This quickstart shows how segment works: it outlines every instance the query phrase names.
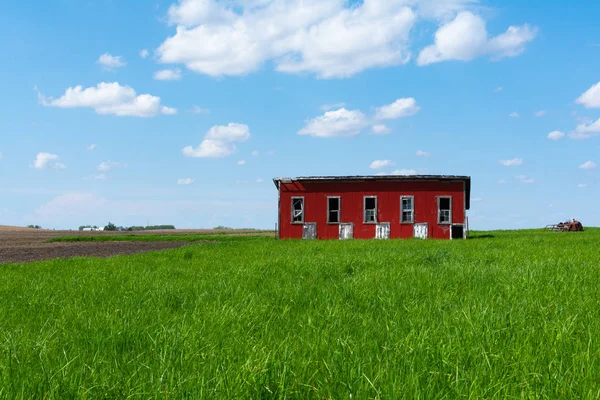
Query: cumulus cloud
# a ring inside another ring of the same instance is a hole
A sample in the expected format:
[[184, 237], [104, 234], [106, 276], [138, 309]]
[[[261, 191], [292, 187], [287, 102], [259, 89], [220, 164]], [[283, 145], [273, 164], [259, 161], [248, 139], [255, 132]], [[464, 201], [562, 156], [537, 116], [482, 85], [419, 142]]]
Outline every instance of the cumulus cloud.
[[506, 57], [512, 57], [521, 54], [525, 49], [525, 45], [536, 37], [537, 28], [526, 25], [509, 27], [506, 32], [489, 39], [485, 21], [479, 16], [469, 11], [462, 11], [451, 21], [441, 26], [435, 34], [434, 43], [421, 51], [417, 61], [418, 65], [426, 65], [447, 60], [469, 61], [486, 54], [490, 56], [494, 61]]
[[577, 126], [574, 132], [569, 133], [569, 137], [572, 139], [588, 139], [592, 137], [600, 135], [600, 119], [599, 119], [592, 123], [584, 123]]
[[246, 164], [246, 161], [244, 160], [240, 160], [235, 163], [239, 166], [242, 166]]
[[98, 146], [95, 144], [91, 144], [89, 145], [85, 148], [89, 151], [93, 150]]
[[98, 165], [97, 168], [98, 171], [108, 171], [112, 169], [124, 167], [127, 167], [127, 164], [119, 162], [115, 162], [110, 160], [103, 162]]
[[179, 69], [163, 69], [165, 70], [160, 70], [155, 72], [153, 76], [155, 80], [161, 80], [165, 81], [180, 80], [181, 78], [181, 70]]
[[404, 64], [410, 59], [410, 52], [408, 48], [409, 34], [417, 19], [416, 13], [403, 1], [375, 0], [366, 1], [358, 6], [348, 7], [340, 0], [306, 0], [233, 2], [238, 10], [213, 0], [181, 0], [169, 8], [167, 19], [171, 25], [177, 25], [175, 34], [164, 41], [157, 50], [159, 61], [167, 63], [181, 63], [191, 70], [212, 76], [227, 75], [241, 75], [258, 70], [266, 61], [273, 60], [277, 70], [290, 73], [311, 72], [322, 78], [347, 77], [369, 68]]
[[315, 137], [348, 137], [358, 135], [362, 129], [368, 124], [365, 116], [360, 110], [349, 110], [342, 108], [338, 110], [325, 112], [322, 116], [306, 121], [305, 126], [297, 133], [300, 135], [307, 135]]
[[114, 56], [108, 53], [105, 53], [101, 55], [97, 61], [98, 64], [100, 64], [105, 67], [110, 69], [122, 67], [126, 65], [126, 62], [123, 61], [121, 56]]
[[147, 49], [143, 49], [139, 52], [139, 56], [143, 59], [147, 58], [149, 55], [149, 51]]
[[370, 164], [369, 168], [373, 169], [377, 169], [386, 168], [392, 166], [396, 165], [395, 164], [393, 161], [389, 160], [375, 160]]
[[430, 156], [430, 153], [429, 152], [421, 151], [423, 150], [418, 150], [416, 153], [417, 156]]
[[591, 169], [596, 167], [596, 163], [595, 163], [592, 161], [586, 161], [586, 162], [580, 165], [579, 168], [584, 169]]
[[194, 181], [193, 179], [189, 178], [181, 178], [177, 180], [177, 184], [180, 185], [189, 185], [193, 183]]
[[321, 106], [321, 110], [324, 111], [328, 111], [334, 109], [338, 109], [346, 106], [344, 102], [340, 102], [340, 103], [329, 104], [325, 104]]
[[562, 132], [557, 130], [550, 132], [547, 136], [548, 139], [556, 141], [564, 137], [566, 135]]
[[391, 130], [384, 124], [376, 124], [371, 127], [371, 130], [372, 134], [379, 135], [384, 135], [390, 132]]
[[513, 112], [509, 114], [509, 117], [516, 118], [518, 118], [520, 116], [517, 112]]
[[[368, 118], [359, 110], [350, 110], [343, 108], [333, 111], [327, 111], [321, 116], [306, 121], [304, 128], [297, 133], [300, 135], [307, 135], [317, 137], [348, 137], [358, 135], [364, 127], [375, 121], [388, 120], [411, 116], [417, 113], [420, 109], [414, 98], [400, 98], [391, 104], [376, 108], [374, 117]], [[390, 129], [384, 124], [373, 124], [371, 128], [371, 133], [380, 135], [389, 133]]]
[[506, 160], [500, 160], [499, 163], [505, 166], [517, 166], [522, 165], [523, 161], [523, 159], [521, 158], [516, 158], [512, 159]]
[[577, 187], [580, 188], [586, 188], [589, 186], [586, 184], [578, 184]]
[[220, 158], [228, 156], [238, 151], [235, 142], [246, 142], [250, 137], [250, 131], [247, 125], [236, 123], [229, 123], [228, 125], [222, 126], [214, 126], [206, 133], [205, 137], [198, 147], [187, 146], [182, 149], [183, 155], [187, 157], [208, 158]]
[[544, 110], [541, 110], [534, 113], [535, 118], [536, 117], [542, 117], [546, 115], [548, 113]]
[[149, 117], [161, 114], [171, 115], [177, 113], [176, 109], [160, 105], [162, 100], [158, 97], [147, 94], [137, 95], [134, 89], [128, 86], [122, 86], [117, 82], [109, 83], [101, 82], [95, 87], [90, 87], [85, 89], [81, 86], [69, 87], [63, 96], [57, 99], [39, 94], [39, 99], [41, 104], [48, 107], [73, 108], [93, 108], [98, 114], [124, 116]]
[[60, 157], [56, 154], [49, 153], [43, 152], [38, 153], [34, 162], [33, 161], [32, 167], [36, 169], [46, 169], [50, 168], [59, 169], [63, 169], [67, 166], [57, 161]]
[[416, 104], [416, 100], [413, 98], [399, 98], [394, 103], [377, 108], [376, 111], [375, 117], [377, 120], [390, 119], [394, 119], [411, 116], [416, 114], [421, 108]]
[[576, 99], [576, 103], [582, 105], [586, 108], [600, 108], [600, 82], [599, 82], [592, 86], [578, 98]]
[[253, 150], [255, 151], [252, 151], [251, 155], [257, 157], [255, 156], [259, 156], [259, 152], [257, 150]]
[[515, 179], [522, 183], [527, 184], [531, 184], [535, 182], [535, 180], [525, 175], [517, 175], [519, 176], [515, 176]]
[[504, 88], [500, 86], [496, 88], [495, 87], [494, 92], [498, 93], [496, 92], [501, 92], [503, 89]]

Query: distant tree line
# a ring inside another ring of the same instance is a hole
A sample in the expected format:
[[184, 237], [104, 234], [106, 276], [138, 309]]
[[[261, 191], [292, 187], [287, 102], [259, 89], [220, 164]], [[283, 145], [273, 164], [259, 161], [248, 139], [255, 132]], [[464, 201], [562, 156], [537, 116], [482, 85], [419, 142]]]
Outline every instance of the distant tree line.
[[41, 229], [43, 228], [39, 225], [28, 225], [27, 228], [37, 229]]
[[129, 227], [117, 226], [110, 221], [104, 228], [105, 231], [142, 231], [157, 230], [161, 230], [176, 229], [174, 225], [162, 225], [140, 226], [133, 226]]

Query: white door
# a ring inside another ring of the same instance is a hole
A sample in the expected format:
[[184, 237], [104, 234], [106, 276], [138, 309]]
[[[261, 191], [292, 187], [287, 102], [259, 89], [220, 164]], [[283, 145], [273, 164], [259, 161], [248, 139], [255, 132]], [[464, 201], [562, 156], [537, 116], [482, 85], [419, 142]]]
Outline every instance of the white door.
[[428, 237], [428, 224], [426, 223], [417, 223], [415, 224], [414, 225], [414, 237], [416, 238], [423, 239], [427, 239]]
[[378, 223], [376, 227], [376, 239], [389, 239], [390, 237], [390, 224], [388, 223]]
[[353, 224], [351, 223], [342, 223], [340, 224], [339, 225], [339, 239], [341, 240], [348, 239], [352, 239], [353, 237]]
[[316, 223], [305, 223], [303, 226], [303, 230], [302, 235], [303, 239], [316, 239]]

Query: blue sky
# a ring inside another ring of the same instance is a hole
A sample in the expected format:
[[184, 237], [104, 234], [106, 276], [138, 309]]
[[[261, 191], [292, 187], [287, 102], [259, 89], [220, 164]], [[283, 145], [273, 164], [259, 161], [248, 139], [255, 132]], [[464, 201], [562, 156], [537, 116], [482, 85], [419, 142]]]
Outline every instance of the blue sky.
[[109, 220], [119, 225], [169, 224], [182, 228], [208, 228], [218, 226], [272, 228], [277, 220], [277, 193], [270, 179], [277, 176], [411, 173], [471, 175], [473, 183], [470, 229], [537, 227], [575, 217], [588, 226], [600, 224], [597, 206], [600, 193], [600, 59], [599, 2], [431, 0], [366, 0], [362, 2], [335, 0], [195, 0], [143, 2], [57, 0], [1, 3], [0, 8], [0, 49], [3, 55], [0, 101], [0, 225], [38, 224], [48, 228], [74, 228], [83, 224], [106, 224]]

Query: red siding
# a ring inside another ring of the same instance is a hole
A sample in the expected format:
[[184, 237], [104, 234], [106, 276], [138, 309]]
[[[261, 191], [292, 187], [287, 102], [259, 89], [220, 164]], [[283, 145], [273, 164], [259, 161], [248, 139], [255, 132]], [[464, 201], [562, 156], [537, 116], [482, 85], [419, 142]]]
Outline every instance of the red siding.
[[363, 196], [377, 196], [377, 222], [390, 222], [390, 238], [413, 238], [413, 224], [400, 224], [400, 196], [414, 196], [414, 223], [428, 223], [429, 238], [450, 238], [450, 225], [438, 225], [438, 208], [437, 197], [442, 196], [452, 196], [452, 224], [461, 224], [465, 223], [465, 189], [463, 181], [412, 181], [390, 182], [308, 182], [280, 183], [279, 226], [280, 238], [302, 238], [302, 224], [291, 224], [291, 209], [292, 197], [304, 197], [304, 223], [317, 223], [317, 238], [322, 239], [336, 239], [340, 236], [338, 224], [327, 224], [327, 196], [339, 196], [341, 200], [341, 223], [353, 222], [354, 226], [354, 238], [366, 239], [375, 238], [376, 224], [363, 222]]

